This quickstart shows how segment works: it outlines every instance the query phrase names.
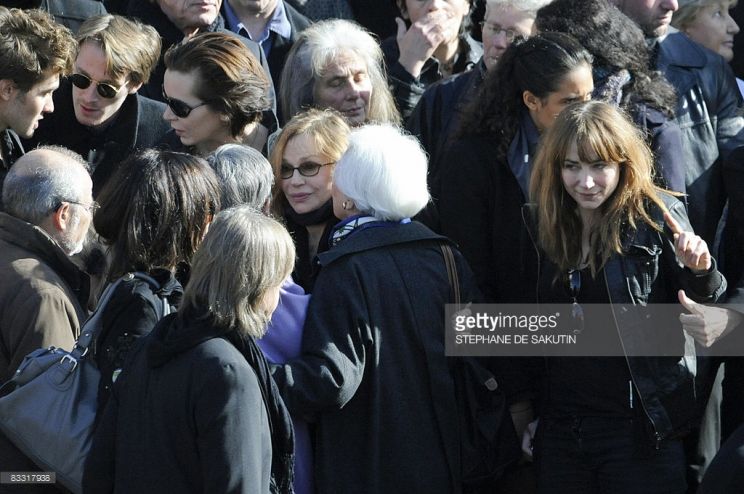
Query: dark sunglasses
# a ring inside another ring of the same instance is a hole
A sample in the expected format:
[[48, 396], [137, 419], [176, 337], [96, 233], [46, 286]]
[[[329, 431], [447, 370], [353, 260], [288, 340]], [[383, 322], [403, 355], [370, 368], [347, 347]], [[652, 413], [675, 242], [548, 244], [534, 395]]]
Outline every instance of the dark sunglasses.
[[331, 162], [322, 164], [318, 164], [313, 162], [305, 162], [296, 167], [285, 164], [281, 165], [279, 174], [281, 179], [289, 179], [293, 177], [295, 170], [299, 172], [301, 176], [308, 177], [312, 177], [317, 175], [321, 167], [334, 164], [336, 162]]
[[96, 92], [102, 97], [108, 99], [114, 98], [116, 95], [126, 83], [126, 82], [118, 88], [110, 84], [96, 81], [80, 73], [75, 73], [69, 77], [73, 85], [80, 89], [87, 89], [94, 81], [96, 84]]
[[171, 98], [168, 97], [163, 86], [162, 89], [162, 95], [166, 103], [176, 117], [180, 118], [184, 118], [188, 117], [191, 112], [195, 109], [201, 106], [208, 104], [206, 101], [194, 106], [191, 106], [184, 102], [180, 100]]

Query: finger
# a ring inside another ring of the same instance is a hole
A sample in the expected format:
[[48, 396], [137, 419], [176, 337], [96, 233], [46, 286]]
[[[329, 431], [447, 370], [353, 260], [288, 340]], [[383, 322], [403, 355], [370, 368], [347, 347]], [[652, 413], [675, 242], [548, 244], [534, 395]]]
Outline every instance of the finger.
[[696, 314], [702, 316], [703, 312], [702, 307], [694, 301], [687, 296], [684, 290], [678, 290], [678, 300], [682, 306], [693, 314]]
[[698, 314], [687, 314], [683, 313], [679, 315], [679, 320], [684, 326], [692, 328], [704, 328], [704, 320], [702, 316]]
[[668, 212], [664, 212], [664, 219], [666, 223], [669, 227], [673, 234], [677, 234], [682, 233], [682, 229], [678, 222], [673, 218], [671, 214], [667, 211]]
[[395, 17], [395, 21], [397, 25], [397, 32], [396, 37], [398, 41], [401, 41], [405, 35], [407, 31], [407, 28], [404, 20], [399, 17]]
[[682, 232], [677, 235], [677, 239], [676, 244], [677, 250], [679, 255], [685, 256], [690, 253], [689, 247], [691, 238], [689, 232]]

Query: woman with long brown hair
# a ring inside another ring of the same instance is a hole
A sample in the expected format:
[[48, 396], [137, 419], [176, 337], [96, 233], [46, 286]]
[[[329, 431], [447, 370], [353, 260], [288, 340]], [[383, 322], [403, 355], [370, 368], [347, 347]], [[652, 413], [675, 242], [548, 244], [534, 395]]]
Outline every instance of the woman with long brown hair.
[[[638, 319], [636, 308], [685, 300], [687, 296], [698, 302], [714, 302], [726, 287], [705, 242], [692, 232], [683, 203], [654, 184], [652, 155], [636, 127], [616, 107], [597, 101], [573, 104], [564, 110], [546, 134], [536, 157], [530, 185], [530, 196], [535, 205], [535, 240], [542, 258], [536, 296], [540, 303], [573, 303], [573, 313], [581, 322], [581, 337], [598, 339], [613, 357], [549, 357], [535, 448], [540, 492], [685, 492], [684, 455], [680, 438], [691, 419], [694, 408], [694, 369], [688, 358], [681, 358], [685, 341], [680, 321], [649, 311]], [[663, 340], [667, 357], [649, 345]]]

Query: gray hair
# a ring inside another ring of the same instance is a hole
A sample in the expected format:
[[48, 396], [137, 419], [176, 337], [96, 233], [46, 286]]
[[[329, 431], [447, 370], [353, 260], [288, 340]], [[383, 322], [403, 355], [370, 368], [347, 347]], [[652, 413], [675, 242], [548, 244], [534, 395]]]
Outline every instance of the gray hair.
[[350, 134], [348, 148], [336, 165], [334, 172], [334, 182], [338, 189], [355, 203], [357, 209], [380, 220], [396, 221], [414, 216], [425, 207], [429, 199], [427, 184], [427, 158], [417, 139], [405, 133], [391, 124], [365, 125]]
[[486, 5], [486, 17], [491, 10], [491, 9], [500, 8], [511, 8], [518, 11], [530, 14], [534, 17], [536, 16], [538, 10], [552, 1], [553, 0], [487, 0]]
[[192, 261], [190, 280], [186, 287], [179, 313], [202, 313], [205, 308], [218, 326], [234, 328], [253, 337], [261, 337], [271, 316], [261, 307], [268, 290], [279, 287], [290, 274], [294, 266], [295, 248], [290, 235], [281, 224], [247, 206], [239, 206], [220, 212], [216, 217]]
[[207, 160], [219, 178], [221, 191], [221, 207], [225, 209], [242, 204], [248, 205], [257, 210], [264, 210], [270, 200], [273, 183], [273, 170], [267, 159], [258, 151], [248, 146], [237, 144], [226, 144], [221, 146], [208, 156]]
[[287, 56], [281, 78], [280, 95], [284, 120], [288, 121], [299, 112], [314, 106], [314, 86], [327, 66], [335, 59], [345, 52], [350, 52], [361, 58], [365, 63], [372, 86], [372, 90], [369, 105], [368, 121], [383, 123], [400, 123], [400, 116], [389, 88], [383, 62], [382, 50], [373, 36], [362, 27], [351, 21], [337, 19], [323, 21], [313, 24], [301, 33]]
[[81, 202], [86, 200], [86, 184], [81, 178], [88, 175], [87, 164], [80, 155], [66, 148], [58, 146], [42, 146], [20, 157], [10, 170], [3, 183], [2, 196], [3, 207], [8, 214], [32, 224], [39, 225], [62, 202]]
[[674, 12], [671, 22], [672, 26], [682, 31], [691, 26], [695, 21], [699, 13], [705, 8], [711, 5], [719, 4], [729, 9], [736, 6], [738, 0], [680, 0], [678, 10]]

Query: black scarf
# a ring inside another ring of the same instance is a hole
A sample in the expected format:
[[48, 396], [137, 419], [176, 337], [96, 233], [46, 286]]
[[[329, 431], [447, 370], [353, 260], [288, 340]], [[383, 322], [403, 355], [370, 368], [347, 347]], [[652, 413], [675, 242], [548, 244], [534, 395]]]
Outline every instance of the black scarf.
[[298, 213], [287, 203], [284, 208], [285, 216], [297, 225], [306, 226], [319, 224], [328, 222], [334, 216], [333, 209], [332, 199], [330, 199], [317, 209], [306, 213]]

